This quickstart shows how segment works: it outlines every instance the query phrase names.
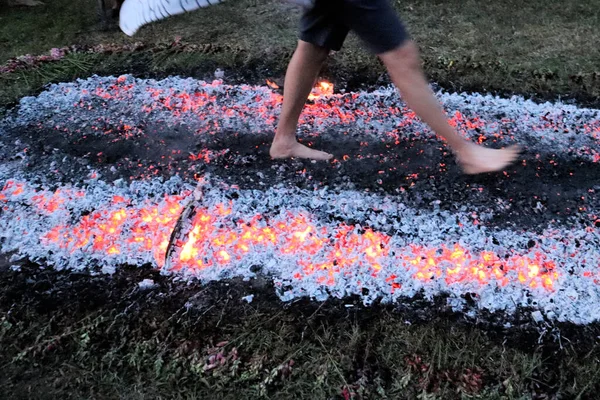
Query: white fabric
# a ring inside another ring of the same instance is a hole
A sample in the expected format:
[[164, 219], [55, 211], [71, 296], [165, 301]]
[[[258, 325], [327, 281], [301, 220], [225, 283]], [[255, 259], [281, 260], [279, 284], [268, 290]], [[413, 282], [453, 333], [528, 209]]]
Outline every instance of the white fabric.
[[225, 0], [126, 0], [121, 7], [119, 24], [122, 31], [129, 36], [133, 36], [140, 27], [149, 23], [167, 18], [170, 16], [192, 11], [201, 8], [220, 3]]

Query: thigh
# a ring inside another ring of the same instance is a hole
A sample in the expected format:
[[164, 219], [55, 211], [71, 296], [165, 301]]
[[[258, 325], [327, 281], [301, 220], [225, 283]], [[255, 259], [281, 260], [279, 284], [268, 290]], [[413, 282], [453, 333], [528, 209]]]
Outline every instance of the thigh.
[[342, 16], [344, 24], [351, 30], [354, 31], [365, 44], [368, 49], [375, 54], [381, 54], [399, 47], [406, 41], [410, 39], [408, 32], [388, 0], [343, 0], [343, 11]]
[[349, 27], [345, 23], [341, 17], [343, 13], [342, 10], [343, 5], [341, 0], [317, 0], [312, 8], [305, 9], [300, 21], [300, 28], [299, 39], [318, 46], [337, 51], [341, 48], [349, 31]]

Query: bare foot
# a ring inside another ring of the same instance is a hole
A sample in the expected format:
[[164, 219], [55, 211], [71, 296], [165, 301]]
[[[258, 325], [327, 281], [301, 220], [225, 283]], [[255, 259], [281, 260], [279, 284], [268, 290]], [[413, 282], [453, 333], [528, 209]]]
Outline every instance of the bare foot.
[[465, 148], [460, 150], [457, 155], [458, 161], [462, 168], [464, 173], [469, 174], [475, 174], [498, 171], [503, 169], [511, 164], [515, 162], [520, 152], [519, 146], [513, 146], [503, 149], [491, 149], [476, 145], [472, 143], [468, 143]]
[[295, 140], [289, 141], [275, 139], [272, 144], [270, 150], [270, 156], [275, 159], [296, 157], [317, 160], [330, 160], [334, 155], [321, 151], [312, 149], [299, 143]]

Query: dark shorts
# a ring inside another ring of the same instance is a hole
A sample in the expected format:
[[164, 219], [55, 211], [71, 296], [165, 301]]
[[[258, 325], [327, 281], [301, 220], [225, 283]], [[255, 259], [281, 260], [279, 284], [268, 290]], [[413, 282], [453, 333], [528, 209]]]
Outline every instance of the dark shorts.
[[355, 32], [373, 54], [380, 54], [395, 49], [408, 39], [409, 35], [388, 0], [316, 0], [314, 7], [305, 10], [301, 18], [299, 38], [303, 41], [335, 51], [340, 50], [349, 31]]

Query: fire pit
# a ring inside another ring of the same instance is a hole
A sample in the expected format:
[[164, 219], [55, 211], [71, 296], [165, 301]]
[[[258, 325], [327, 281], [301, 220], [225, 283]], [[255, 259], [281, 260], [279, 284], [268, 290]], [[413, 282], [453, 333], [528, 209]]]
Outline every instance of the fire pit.
[[[272, 162], [267, 151], [277, 119], [282, 98], [271, 86], [235, 86], [177, 78], [155, 81], [121, 77], [98, 77], [52, 86], [37, 97], [24, 98], [17, 109], [0, 122], [2, 251], [58, 268], [102, 270], [109, 273], [124, 264], [150, 264], [173, 276], [211, 281], [239, 276], [250, 279], [259, 274], [272, 278], [283, 301], [306, 295], [321, 301], [329, 296], [359, 295], [366, 304], [378, 300], [392, 302], [422, 294], [429, 298], [448, 293], [448, 303], [460, 310], [467, 295], [482, 308], [511, 312], [524, 306], [538, 317], [585, 324], [599, 319], [600, 208], [596, 192], [600, 187], [600, 111], [563, 104], [539, 104], [516, 97], [504, 99], [476, 94], [437, 94], [459, 132], [475, 141], [500, 147], [516, 140], [527, 148], [521, 163], [501, 173], [472, 178], [461, 175], [448, 149], [409, 111], [391, 87], [371, 92], [336, 94], [323, 84], [314, 92], [300, 123], [301, 140], [337, 153], [332, 163], [293, 160]], [[192, 204], [177, 225], [181, 213], [191, 200]]]

